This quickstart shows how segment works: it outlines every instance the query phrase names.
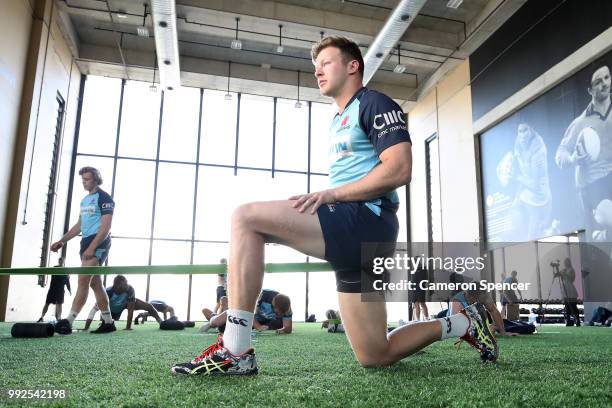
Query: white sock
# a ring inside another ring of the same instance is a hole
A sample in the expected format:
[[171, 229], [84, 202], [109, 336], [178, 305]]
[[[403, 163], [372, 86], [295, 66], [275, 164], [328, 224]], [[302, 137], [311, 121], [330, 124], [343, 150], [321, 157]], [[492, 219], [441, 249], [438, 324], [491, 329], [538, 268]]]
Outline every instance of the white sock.
[[97, 308], [93, 308], [90, 312], [87, 318], [89, 320], [93, 320], [98, 310]]
[[236, 309], [227, 309], [227, 318], [225, 331], [223, 337], [223, 344], [233, 355], [240, 355], [247, 351], [251, 348], [251, 333], [254, 317], [254, 313]]
[[67, 319], [71, 325], [72, 325], [78, 314], [78, 313], [73, 310], [71, 310], [67, 318]]
[[467, 317], [461, 313], [460, 313], [447, 317], [437, 319], [441, 325], [442, 333], [441, 340], [444, 340], [448, 338], [459, 337], [463, 336], [467, 331], [470, 323]]
[[102, 311], [101, 314], [101, 316], [104, 322], [105, 323], [109, 324], [113, 323], [113, 319], [112, 319], [110, 311]]

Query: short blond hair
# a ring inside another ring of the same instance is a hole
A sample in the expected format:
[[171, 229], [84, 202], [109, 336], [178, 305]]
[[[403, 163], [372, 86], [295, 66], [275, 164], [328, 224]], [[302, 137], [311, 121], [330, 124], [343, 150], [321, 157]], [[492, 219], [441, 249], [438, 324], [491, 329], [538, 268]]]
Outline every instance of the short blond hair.
[[329, 47], [334, 47], [339, 49], [344, 58], [345, 62], [348, 62], [353, 60], [357, 60], [359, 64], [358, 72], [363, 78], [364, 70], [364, 60], [359, 46], [352, 40], [348, 38], [340, 36], [328, 36], [323, 38], [312, 46], [311, 51], [311, 55], [313, 62], [314, 62], [322, 50]]

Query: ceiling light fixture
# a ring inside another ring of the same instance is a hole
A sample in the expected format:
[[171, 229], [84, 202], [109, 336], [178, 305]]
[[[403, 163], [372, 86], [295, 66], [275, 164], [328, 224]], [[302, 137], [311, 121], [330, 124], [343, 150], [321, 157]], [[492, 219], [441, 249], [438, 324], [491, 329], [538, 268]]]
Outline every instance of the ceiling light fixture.
[[242, 43], [238, 38], [239, 24], [240, 18], [238, 17], [235, 18], [236, 22], [236, 26], [235, 39], [231, 41], [231, 48], [237, 50], [243, 49], [242, 48]]
[[394, 69], [393, 70], [394, 73], [401, 74], [405, 72], [407, 68], [405, 65], [401, 64], [400, 56], [401, 52], [400, 45], [399, 42], [397, 46], [398, 58], [398, 62]]
[[156, 55], [157, 53], [157, 65], [159, 72], [160, 86], [162, 90], [167, 91], [179, 89], [181, 85], [180, 72], [180, 57], [179, 55], [176, 10], [175, 0], [150, 0], [149, 3], [151, 8], [152, 24], [154, 32]]
[[283, 53], [284, 49], [284, 48], [282, 45], [282, 31], [283, 25], [281, 24], [279, 24], [279, 44], [277, 47], [276, 52], [280, 54]]
[[150, 35], [148, 28], [145, 26], [140, 26], [138, 27], [137, 28], [137, 35], [141, 37], [147, 37], [147, 39]]
[[297, 83], [297, 101], [294, 106], [296, 109], [300, 109], [302, 106], [301, 102], [300, 101], [300, 72], [298, 69], [297, 74], [298, 72]]
[[224, 97], [224, 98], [226, 101], [230, 101], [232, 100], [232, 96], [230, 92], [230, 87], [231, 67], [231, 61], [228, 61], [228, 68], [227, 87], [227, 92]]
[[463, 0], [449, 0], [446, 6], [450, 8], [456, 9], [462, 4]]

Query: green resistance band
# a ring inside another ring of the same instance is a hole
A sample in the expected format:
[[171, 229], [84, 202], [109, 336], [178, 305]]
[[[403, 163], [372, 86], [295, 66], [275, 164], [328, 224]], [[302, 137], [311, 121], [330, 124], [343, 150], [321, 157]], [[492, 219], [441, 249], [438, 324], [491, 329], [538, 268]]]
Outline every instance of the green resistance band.
[[[0, 275], [92, 275], [129, 274], [220, 274], [226, 272], [226, 265], [222, 264], [205, 264], [203, 265], [166, 265], [144, 266], [104, 266], [82, 267], [55, 267], [33, 268], [0, 268]], [[265, 271], [271, 273], [304, 272], [320, 272], [333, 270], [329, 263], [321, 262], [315, 263], [269, 263], [265, 265]]]

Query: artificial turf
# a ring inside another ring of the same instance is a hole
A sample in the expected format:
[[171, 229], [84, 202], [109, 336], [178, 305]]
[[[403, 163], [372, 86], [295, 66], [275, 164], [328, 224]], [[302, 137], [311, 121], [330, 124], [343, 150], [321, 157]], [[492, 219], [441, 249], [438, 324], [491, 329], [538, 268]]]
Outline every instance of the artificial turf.
[[[254, 339], [260, 373], [252, 377], [178, 377], [170, 374], [171, 363], [187, 361], [216, 339], [214, 334], [200, 334], [197, 327], [175, 332], [158, 330], [154, 323], [136, 326], [132, 332], [123, 331], [124, 322], [119, 322], [119, 332], [95, 335], [83, 332], [43, 339], [15, 339], [10, 337], [10, 323], [0, 323], [0, 389], [66, 389], [68, 399], [42, 402], [43, 406], [157, 406], [162, 407], [185, 406], [318, 406], [493, 407], [497, 406], [512, 407], [612, 407], [612, 329], [600, 327], [541, 327], [536, 335], [500, 339], [501, 358], [497, 364], [483, 364], [474, 350], [464, 345], [456, 352], [452, 341], [439, 342], [390, 367], [370, 369], [361, 368], [355, 360], [344, 335], [327, 333], [318, 324], [294, 323], [294, 333], [288, 336], [278, 336], [272, 333], [259, 334]], [[20, 403], [30, 406], [39, 402], [28, 400]], [[6, 396], [0, 397], [0, 406], [8, 402]]]

